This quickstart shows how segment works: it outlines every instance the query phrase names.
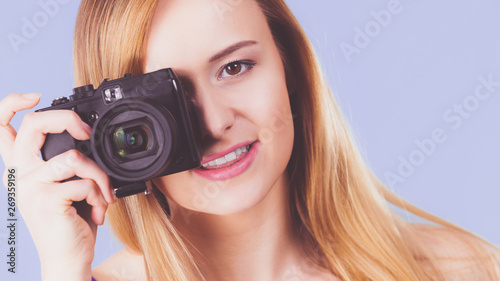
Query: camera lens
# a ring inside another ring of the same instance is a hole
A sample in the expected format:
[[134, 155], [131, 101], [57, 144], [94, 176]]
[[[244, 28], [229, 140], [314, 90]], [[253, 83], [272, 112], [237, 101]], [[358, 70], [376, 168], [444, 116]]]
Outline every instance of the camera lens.
[[100, 167], [110, 176], [121, 181], [140, 181], [153, 178], [160, 174], [170, 165], [172, 152], [176, 149], [175, 136], [177, 132], [176, 122], [171, 113], [161, 105], [151, 103], [147, 101], [131, 99], [123, 99], [112, 104], [95, 123], [91, 138], [91, 144], [92, 154]]
[[116, 149], [117, 154], [126, 159], [130, 154], [146, 151], [151, 149], [153, 145], [153, 135], [150, 128], [143, 124], [129, 128], [125, 128], [122, 126], [116, 128], [113, 134], [113, 142]]

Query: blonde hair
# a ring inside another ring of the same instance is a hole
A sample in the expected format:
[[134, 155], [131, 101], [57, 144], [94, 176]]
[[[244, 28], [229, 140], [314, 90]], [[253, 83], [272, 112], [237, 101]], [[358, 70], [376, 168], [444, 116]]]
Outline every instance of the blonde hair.
[[[292, 155], [287, 168], [290, 185], [290, 211], [293, 217], [296, 233], [302, 237], [309, 255], [313, 261], [342, 280], [441, 280], [445, 272], [437, 266], [438, 260], [426, 246], [422, 235], [410, 224], [400, 219], [389, 207], [390, 203], [430, 221], [442, 225], [440, 229], [452, 233], [472, 249], [471, 259], [480, 259], [491, 279], [500, 279], [498, 264], [494, 264], [494, 247], [481, 239], [454, 225], [423, 211], [399, 198], [383, 185], [366, 165], [356, 147], [349, 130], [323, 76], [312, 47], [296, 19], [282, 0], [257, 0], [265, 15], [284, 64], [293, 113], [299, 116], [294, 120], [295, 140]], [[76, 85], [97, 84], [104, 78], [116, 79], [126, 73], [143, 74], [148, 34], [157, 0], [131, 1], [83, 0], [78, 13], [74, 42], [74, 65]], [[193, 258], [168, 217], [168, 206], [162, 193], [154, 188], [154, 196], [135, 195], [120, 200], [109, 208], [107, 216], [116, 236], [131, 250], [143, 254], [148, 280], [204, 280]]]

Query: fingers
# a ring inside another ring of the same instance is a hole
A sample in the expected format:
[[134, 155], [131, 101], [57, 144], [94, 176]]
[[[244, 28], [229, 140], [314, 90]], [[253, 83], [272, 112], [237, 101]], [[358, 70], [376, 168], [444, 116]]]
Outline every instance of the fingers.
[[28, 163], [36, 158], [38, 159], [39, 152], [45, 140], [45, 135], [48, 133], [61, 133], [66, 130], [74, 138], [80, 140], [85, 140], [90, 137], [91, 129], [88, 125], [83, 123], [78, 114], [70, 110], [49, 110], [51, 111], [39, 112], [34, 112], [26, 114], [17, 135], [14, 147], [14, 152], [21, 163]]
[[16, 112], [27, 109], [32, 108], [38, 103], [41, 95], [40, 93], [29, 93], [23, 94], [15, 93], [9, 95], [0, 101], [0, 126], [7, 126], [15, 114]]
[[76, 209], [71, 207], [74, 201], [79, 201], [86, 200], [87, 204], [91, 206], [92, 208], [90, 215], [91, 220], [98, 225], [102, 225], [104, 222], [106, 210], [108, 205], [102, 194], [98, 185], [92, 179], [81, 179], [79, 180], [75, 180], [55, 185], [50, 186], [48, 192], [58, 193], [58, 196], [55, 196], [57, 202], [52, 202], [53, 206], [57, 206], [61, 208], [59, 211], [62, 216], [68, 214], [73, 215]]
[[16, 112], [34, 107], [39, 101], [40, 93], [35, 93], [19, 94], [11, 94], [6, 97], [0, 101], [0, 155], [4, 160], [5, 163], [11, 156], [16, 135], [16, 132], [13, 127], [9, 124]]
[[9, 159], [11, 159], [13, 148], [16, 136], [16, 131], [10, 124], [6, 126], [0, 126], [0, 155], [6, 165]]
[[40, 179], [40, 181], [48, 183], [57, 182], [76, 176], [86, 179], [91, 179], [95, 182], [106, 199], [107, 202], [111, 204], [115, 201], [110, 181], [108, 175], [93, 161], [78, 151], [73, 149], [60, 154], [52, 158], [48, 161], [37, 171], [35, 176]]

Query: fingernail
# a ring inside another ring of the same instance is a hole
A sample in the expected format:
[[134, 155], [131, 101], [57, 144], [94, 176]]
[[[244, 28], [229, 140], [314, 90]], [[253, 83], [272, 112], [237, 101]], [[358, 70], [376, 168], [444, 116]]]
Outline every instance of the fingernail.
[[23, 98], [31, 100], [37, 99], [42, 95], [39, 93], [24, 93], [26, 94], [22, 94], [22, 96]]
[[91, 128], [89, 125], [82, 121], [82, 124], [83, 128], [88, 134], [90, 137], [92, 129]]

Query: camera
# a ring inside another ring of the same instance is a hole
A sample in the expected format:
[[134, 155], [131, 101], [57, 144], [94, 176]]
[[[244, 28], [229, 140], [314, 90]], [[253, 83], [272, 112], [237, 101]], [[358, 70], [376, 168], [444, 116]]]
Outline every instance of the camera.
[[[150, 179], [200, 167], [202, 155], [199, 132], [193, 107], [186, 98], [179, 81], [172, 69], [168, 68], [137, 76], [126, 74], [121, 78], [113, 80], [104, 79], [97, 89], [90, 85], [73, 88], [73, 95], [53, 100], [51, 106], [36, 111], [59, 110], [63, 109], [75, 111], [85, 123], [92, 127], [91, 138], [85, 141], [76, 140], [66, 131], [59, 134], [47, 134], [41, 153], [43, 159], [47, 160], [70, 149], [75, 149], [92, 159], [109, 175], [116, 197], [118, 198], [149, 191], [145, 183]], [[67, 180], [78, 179], [74, 177]]]

